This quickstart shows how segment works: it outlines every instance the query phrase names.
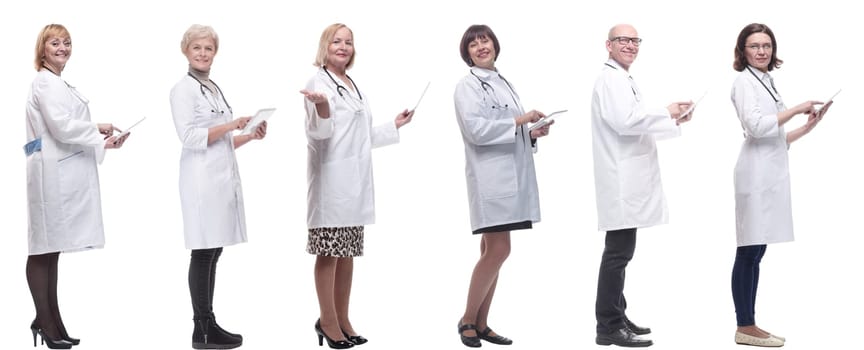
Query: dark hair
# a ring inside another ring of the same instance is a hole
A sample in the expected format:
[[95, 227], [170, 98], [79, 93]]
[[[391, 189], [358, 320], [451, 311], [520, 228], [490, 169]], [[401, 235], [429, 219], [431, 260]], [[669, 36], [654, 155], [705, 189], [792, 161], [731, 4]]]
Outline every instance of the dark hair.
[[738, 37], [735, 49], [735, 59], [732, 67], [737, 71], [743, 71], [748, 65], [745, 53], [744, 53], [747, 38], [754, 33], [765, 33], [771, 38], [773, 49], [771, 59], [767, 68], [769, 72], [775, 68], [779, 68], [783, 61], [777, 57], [777, 43], [773, 32], [767, 25], [759, 23], [751, 23], [742, 29]]
[[463, 60], [469, 67], [473, 67], [474, 63], [471, 59], [468, 48], [471, 42], [479, 38], [485, 37], [490, 39], [493, 43], [495, 51], [495, 61], [500, 54], [500, 45], [493, 31], [486, 25], [471, 25], [465, 32], [462, 38], [460, 46], [460, 53]]

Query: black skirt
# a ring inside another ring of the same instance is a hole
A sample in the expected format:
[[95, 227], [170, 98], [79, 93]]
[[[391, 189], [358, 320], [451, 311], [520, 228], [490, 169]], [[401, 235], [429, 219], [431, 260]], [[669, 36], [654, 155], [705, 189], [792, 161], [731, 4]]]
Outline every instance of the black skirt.
[[518, 230], [528, 229], [532, 229], [532, 222], [529, 220], [525, 221], [519, 222], [499, 225], [481, 228], [473, 231], [473, 234], [477, 234], [497, 232], [506, 232]]

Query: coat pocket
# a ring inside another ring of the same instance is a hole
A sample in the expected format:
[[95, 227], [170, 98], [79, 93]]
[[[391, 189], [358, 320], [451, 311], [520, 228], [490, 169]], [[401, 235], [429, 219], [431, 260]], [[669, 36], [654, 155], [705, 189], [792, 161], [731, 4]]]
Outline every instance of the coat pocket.
[[515, 162], [512, 155], [508, 154], [487, 159], [480, 162], [478, 169], [478, 187], [481, 198], [486, 199], [493, 199], [514, 196], [518, 191], [518, 182]]
[[337, 200], [343, 200], [357, 198], [360, 194], [362, 186], [359, 168], [359, 160], [355, 158], [346, 158], [348, 159], [335, 160], [322, 164], [322, 176], [323, 192], [326, 199]]
[[650, 198], [658, 181], [658, 172], [653, 160], [653, 154], [649, 153], [620, 161], [619, 166], [620, 192], [620, 197], [626, 207], [636, 210], [640, 209], [652, 198]]

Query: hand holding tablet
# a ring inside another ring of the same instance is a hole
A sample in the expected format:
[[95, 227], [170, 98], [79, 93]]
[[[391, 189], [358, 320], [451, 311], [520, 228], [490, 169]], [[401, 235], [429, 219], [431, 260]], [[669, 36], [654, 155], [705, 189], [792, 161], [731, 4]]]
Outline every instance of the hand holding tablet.
[[696, 101], [692, 103], [688, 109], [680, 115], [678, 119], [680, 119], [684, 118], [691, 113], [695, 108], [697, 104], [699, 104], [702, 99], [707, 95], [707, 89]]
[[529, 132], [535, 130], [535, 129], [543, 127], [551, 123], [555, 119], [555, 115], [567, 112], [566, 108], [565, 110], [556, 111], [549, 114], [544, 118], [541, 119], [537, 122], [533, 124], [529, 127]]
[[130, 130], [137, 125], [146, 119], [146, 115], [145, 117], [143, 117], [139, 120], [133, 124], [129, 127], [122, 131], [117, 137], [118, 138], [124, 137], [125, 136], [130, 133]]
[[839, 89], [834, 95], [833, 94], [829, 100], [827, 100], [824, 104], [815, 107], [815, 111], [817, 114], [821, 113], [824, 106], [834, 101], [833, 100], [842, 90], [843, 89]]
[[254, 133], [257, 128], [262, 122], [266, 120], [275, 112], [276, 108], [265, 108], [257, 110], [258, 111], [246, 125], [246, 126], [239, 135], [248, 135]]

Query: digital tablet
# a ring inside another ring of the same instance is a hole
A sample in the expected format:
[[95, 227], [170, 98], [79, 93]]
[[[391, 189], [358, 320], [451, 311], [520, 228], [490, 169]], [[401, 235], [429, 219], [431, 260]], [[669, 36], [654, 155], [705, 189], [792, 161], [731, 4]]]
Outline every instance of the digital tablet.
[[826, 101], [825, 102], [825, 103], [816, 107], [815, 108], [816, 113], [819, 113], [824, 106], [833, 101], [834, 98], [839, 94], [842, 89], [840, 89], [833, 95], [832, 95], [830, 99]]
[[685, 112], [680, 115], [678, 119], [684, 118], [685, 117], [693, 111], [697, 105], [707, 94], [707, 89], [694, 103], [690, 105], [690, 106]]
[[431, 83], [431, 80], [429, 83], [428, 81], [421, 95], [413, 109], [410, 111], [415, 111], [419, 105], [428, 89], [428, 88]]
[[146, 115], [145, 117], [143, 117], [139, 120], [123, 131], [118, 135], [116, 136], [119, 138], [129, 134], [130, 130], [137, 125], [146, 119]]
[[259, 109], [249, 122], [247, 124], [240, 134], [243, 135], [247, 135], [253, 133], [262, 122], [266, 120], [275, 112], [276, 108], [266, 108], [262, 109]]
[[540, 120], [529, 127], [529, 132], [542, 127], [549, 124], [550, 123], [555, 120], [555, 115], [567, 112], [567, 110], [561, 110], [549, 114], [544, 118], [540, 119]]

